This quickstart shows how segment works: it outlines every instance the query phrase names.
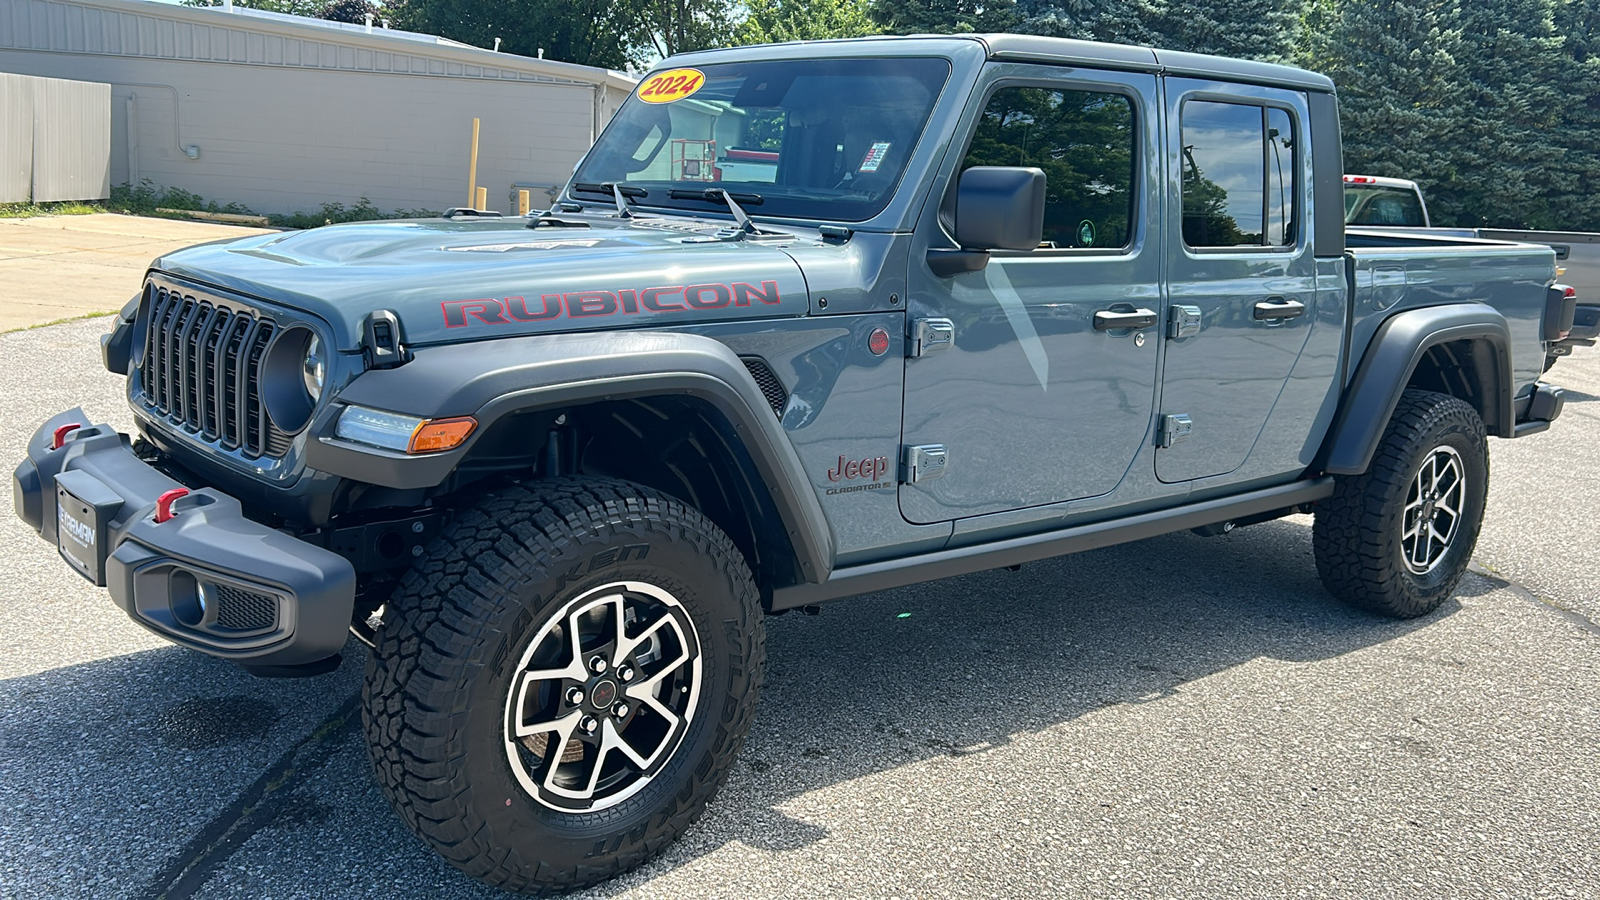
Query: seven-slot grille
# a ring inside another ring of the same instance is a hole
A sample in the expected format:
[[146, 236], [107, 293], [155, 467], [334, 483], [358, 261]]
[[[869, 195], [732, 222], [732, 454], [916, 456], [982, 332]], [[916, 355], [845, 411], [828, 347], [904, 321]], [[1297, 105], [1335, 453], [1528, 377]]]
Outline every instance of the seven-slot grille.
[[226, 307], [158, 285], [150, 285], [148, 302], [150, 306], [140, 383], [148, 408], [188, 431], [250, 456], [279, 455], [287, 451], [288, 437], [273, 426], [260, 399], [261, 359], [278, 326], [269, 318]]

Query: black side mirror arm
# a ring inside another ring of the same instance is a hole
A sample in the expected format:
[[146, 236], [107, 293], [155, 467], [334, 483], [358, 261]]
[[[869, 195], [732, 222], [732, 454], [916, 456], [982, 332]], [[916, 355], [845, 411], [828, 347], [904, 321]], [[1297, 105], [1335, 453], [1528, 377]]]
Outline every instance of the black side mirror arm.
[[937, 277], [947, 278], [966, 273], [980, 271], [987, 267], [991, 254], [985, 250], [931, 248], [927, 252], [926, 258], [929, 268]]

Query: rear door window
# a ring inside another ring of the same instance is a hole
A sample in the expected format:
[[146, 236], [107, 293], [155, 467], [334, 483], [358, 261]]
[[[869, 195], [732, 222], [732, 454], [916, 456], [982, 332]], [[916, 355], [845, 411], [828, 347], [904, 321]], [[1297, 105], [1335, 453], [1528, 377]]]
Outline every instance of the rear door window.
[[1296, 228], [1295, 149], [1293, 121], [1286, 111], [1274, 107], [1207, 101], [1185, 102], [1181, 117], [1183, 234], [1186, 245], [1197, 248], [1278, 247], [1294, 245]]

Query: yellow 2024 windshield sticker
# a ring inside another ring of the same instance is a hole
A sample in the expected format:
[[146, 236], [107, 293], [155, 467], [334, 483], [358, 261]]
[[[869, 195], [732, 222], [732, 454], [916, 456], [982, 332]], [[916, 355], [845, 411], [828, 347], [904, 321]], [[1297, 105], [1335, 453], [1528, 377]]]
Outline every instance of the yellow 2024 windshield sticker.
[[651, 76], [642, 83], [638, 90], [638, 97], [645, 102], [654, 104], [669, 103], [689, 97], [697, 91], [705, 82], [705, 76], [701, 71], [691, 68], [679, 68], [661, 72]]

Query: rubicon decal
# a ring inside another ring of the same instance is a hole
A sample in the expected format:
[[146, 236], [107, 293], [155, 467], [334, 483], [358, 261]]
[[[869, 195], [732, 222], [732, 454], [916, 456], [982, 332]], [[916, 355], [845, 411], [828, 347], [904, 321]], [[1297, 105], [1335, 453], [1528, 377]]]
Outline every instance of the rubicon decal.
[[880, 480], [889, 472], [889, 458], [882, 456], [852, 459], [841, 455], [836, 468], [826, 473], [829, 480], [834, 482], [870, 479], [869, 482], [827, 489], [826, 494], [831, 495], [850, 493], [859, 491], [888, 489], [894, 485], [890, 482]]
[[643, 289], [593, 290], [540, 295], [537, 299], [522, 296], [444, 301], [441, 306], [446, 328], [474, 325], [504, 325], [544, 321], [565, 317], [573, 319], [600, 317], [622, 314], [707, 311], [733, 307], [781, 304], [777, 281], [762, 281], [759, 286], [746, 283], [651, 287]]

